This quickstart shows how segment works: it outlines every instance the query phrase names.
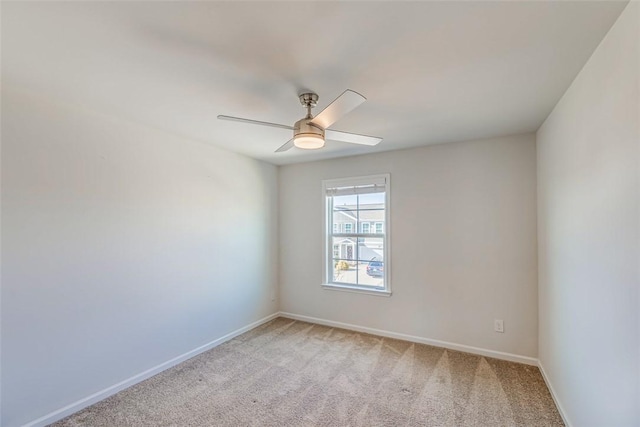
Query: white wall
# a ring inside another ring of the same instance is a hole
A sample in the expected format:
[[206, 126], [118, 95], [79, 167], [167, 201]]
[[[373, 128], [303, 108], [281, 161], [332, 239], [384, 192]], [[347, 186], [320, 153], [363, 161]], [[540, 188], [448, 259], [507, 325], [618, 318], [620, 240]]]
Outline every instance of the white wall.
[[19, 426], [204, 344], [277, 311], [276, 303], [271, 300], [277, 277], [277, 167], [159, 131], [2, 89], [2, 426]]
[[[533, 134], [489, 140], [438, 145], [413, 149], [285, 166], [280, 168], [280, 261], [281, 311], [400, 333], [533, 357], [537, 357], [537, 303], [535, 139]], [[391, 173], [391, 298], [322, 289], [323, 207], [321, 179]], [[505, 334], [493, 332], [493, 318], [505, 319]]]
[[640, 398], [638, 387], [640, 379], [639, 303], [640, 267], [639, 105], [640, 52], [639, 3], [630, 3], [538, 132], [539, 306], [539, 358], [568, 421], [575, 426], [640, 426]]

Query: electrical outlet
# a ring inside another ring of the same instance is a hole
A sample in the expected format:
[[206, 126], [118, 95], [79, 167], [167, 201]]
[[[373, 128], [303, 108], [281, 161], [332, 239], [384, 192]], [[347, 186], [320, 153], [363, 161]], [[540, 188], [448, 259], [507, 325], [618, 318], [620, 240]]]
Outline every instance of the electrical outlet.
[[276, 291], [274, 290], [272, 290], [271, 295], [271, 301], [276, 301], [277, 295], [276, 296]]
[[495, 332], [504, 333], [504, 324], [502, 319], [494, 319], [494, 330]]

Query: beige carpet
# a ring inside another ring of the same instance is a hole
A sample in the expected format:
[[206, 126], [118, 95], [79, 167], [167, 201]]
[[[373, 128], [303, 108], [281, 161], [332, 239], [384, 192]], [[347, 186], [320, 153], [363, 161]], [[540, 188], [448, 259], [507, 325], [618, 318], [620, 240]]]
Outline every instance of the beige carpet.
[[55, 426], [402, 426], [558, 426], [563, 424], [537, 368], [424, 345], [278, 318], [213, 349], [56, 423]]

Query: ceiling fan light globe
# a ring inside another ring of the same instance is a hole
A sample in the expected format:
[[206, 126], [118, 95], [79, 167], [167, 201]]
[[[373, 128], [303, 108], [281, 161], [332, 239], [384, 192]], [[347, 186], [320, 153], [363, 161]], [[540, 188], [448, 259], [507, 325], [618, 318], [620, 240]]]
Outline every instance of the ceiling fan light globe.
[[299, 148], [304, 149], [318, 149], [323, 147], [325, 143], [324, 139], [320, 135], [312, 134], [304, 134], [298, 135], [294, 138], [294, 145]]

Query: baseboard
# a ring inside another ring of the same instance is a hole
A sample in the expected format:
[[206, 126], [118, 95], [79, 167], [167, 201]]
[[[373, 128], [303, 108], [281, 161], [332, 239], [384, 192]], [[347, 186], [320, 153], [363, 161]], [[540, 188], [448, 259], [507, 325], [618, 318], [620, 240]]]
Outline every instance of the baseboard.
[[23, 425], [22, 427], [43, 427], [66, 417], [123, 390], [223, 343], [277, 317], [282, 317], [375, 335], [398, 339], [450, 349], [529, 365], [538, 366], [562, 417], [567, 426], [572, 427], [539, 361], [535, 358], [470, 346], [372, 328], [285, 312], [278, 312], [238, 329], [228, 334], [129, 378]]
[[208, 343], [194, 349], [120, 382], [50, 413], [23, 425], [22, 427], [42, 427], [55, 422], [104, 399], [118, 392], [134, 385], [189, 359], [197, 355], [213, 348], [233, 338], [273, 319], [279, 316], [278, 312], [245, 326]]
[[541, 362], [538, 360], [538, 367], [541, 373], [546, 385], [549, 390], [552, 397], [560, 415], [566, 427], [572, 427], [572, 425], [568, 418], [567, 414], [562, 405], [547, 375]]
[[538, 360], [535, 358], [503, 352], [449, 342], [404, 334], [350, 324], [296, 314], [285, 312], [280, 312], [280, 316], [292, 319], [297, 320], [350, 330], [386, 337], [392, 338], [454, 350], [504, 360], [535, 366], [538, 366]]

